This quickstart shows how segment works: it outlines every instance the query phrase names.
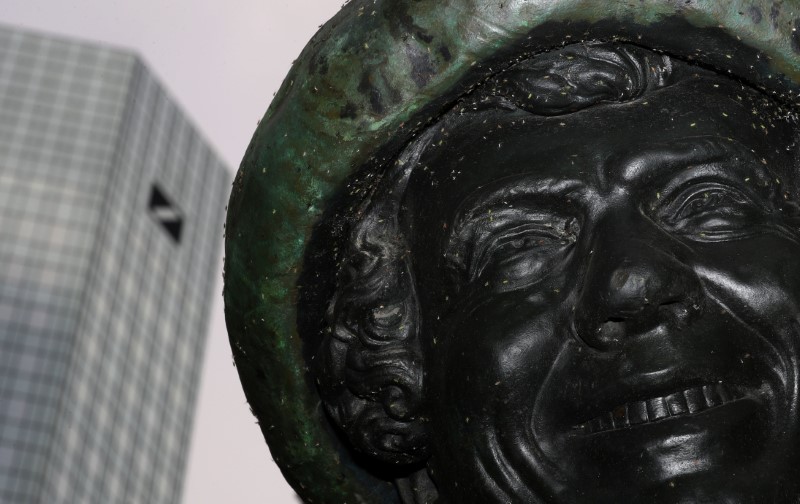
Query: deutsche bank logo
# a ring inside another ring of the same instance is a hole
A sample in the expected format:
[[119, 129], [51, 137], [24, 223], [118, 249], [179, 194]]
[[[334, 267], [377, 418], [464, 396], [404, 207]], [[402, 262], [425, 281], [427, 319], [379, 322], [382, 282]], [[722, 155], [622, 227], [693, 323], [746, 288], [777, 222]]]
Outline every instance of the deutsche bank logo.
[[180, 243], [181, 234], [183, 223], [183, 216], [179, 208], [173, 203], [169, 199], [163, 191], [155, 184], [153, 184], [149, 200], [148, 209], [151, 216], [174, 241], [176, 243]]

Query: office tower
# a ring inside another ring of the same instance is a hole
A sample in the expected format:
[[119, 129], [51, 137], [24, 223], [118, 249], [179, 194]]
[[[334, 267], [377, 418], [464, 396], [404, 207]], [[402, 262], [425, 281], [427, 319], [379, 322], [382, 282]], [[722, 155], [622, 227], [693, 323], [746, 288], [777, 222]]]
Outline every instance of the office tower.
[[0, 26], [0, 503], [172, 503], [179, 502], [222, 233], [222, 222], [229, 185], [229, 172], [140, 59], [127, 51]]

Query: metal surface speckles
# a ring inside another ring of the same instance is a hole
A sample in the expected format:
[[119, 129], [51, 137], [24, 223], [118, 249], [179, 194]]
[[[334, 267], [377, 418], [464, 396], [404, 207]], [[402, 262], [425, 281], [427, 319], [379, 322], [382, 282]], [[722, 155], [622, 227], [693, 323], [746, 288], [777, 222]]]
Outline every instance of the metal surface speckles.
[[308, 378], [296, 321], [297, 284], [304, 251], [313, 227], [342, 183], [378, 153], [388, 158], [434, 116], [479, 81], [517, 58], [583, 40], [624, 40], [712, 66], [774, 94], [786, 102], [797, 103], [800, 78], [800, 36], [795, 29], [800, 23], [800, 6], [797, 1], [639, 0], [374, 0], [350, 2], [316, 34], [296, 62], [255, 133], [234, 182], [227, 220], [224, 294], [228, 329], [236, 363], [248, 398], [277, 463], [298, 493], [309, 502], [388, 502], [383, 484], [369, 478], [341, 458]]

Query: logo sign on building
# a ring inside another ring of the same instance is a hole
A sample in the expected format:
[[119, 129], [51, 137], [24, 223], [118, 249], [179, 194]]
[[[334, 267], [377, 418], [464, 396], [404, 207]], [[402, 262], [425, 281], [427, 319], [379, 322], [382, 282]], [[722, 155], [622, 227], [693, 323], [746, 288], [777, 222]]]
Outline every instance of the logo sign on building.
[[148, 209], [151, 216], [174, 241], [175, 243], [179, 243], [183, 224], [183, 216], [179, 208], [173, 203], [169, 199], [161, 188], [157, 185], [153, 184], [149, 200]]

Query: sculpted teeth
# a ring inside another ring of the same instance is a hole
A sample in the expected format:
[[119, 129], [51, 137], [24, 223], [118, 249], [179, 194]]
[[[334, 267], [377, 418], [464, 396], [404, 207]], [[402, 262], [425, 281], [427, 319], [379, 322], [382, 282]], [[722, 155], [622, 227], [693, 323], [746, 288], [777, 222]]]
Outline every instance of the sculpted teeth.
[[720, 383], [691, 388], [662, 397], [657, 397], [641, 401], [635, 401], [616, 407], [612, 411], [597, 417], [575, 427], [587, 433], [596, 433], [619, 429], [632, 426], [655, 422], [666, 418], [696, 413], [700, 411], [722, 405], [735, 399], [733, 394], [725, 384]]

